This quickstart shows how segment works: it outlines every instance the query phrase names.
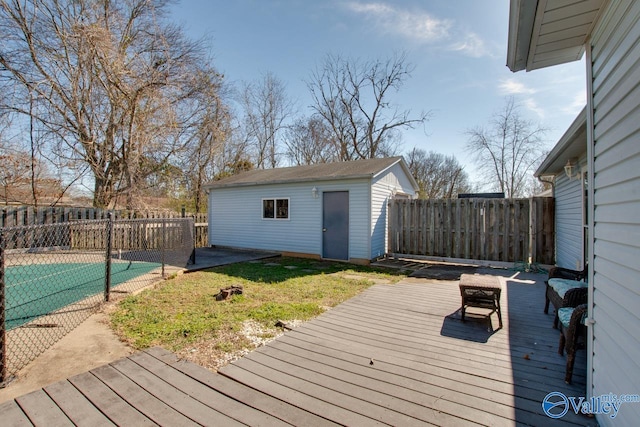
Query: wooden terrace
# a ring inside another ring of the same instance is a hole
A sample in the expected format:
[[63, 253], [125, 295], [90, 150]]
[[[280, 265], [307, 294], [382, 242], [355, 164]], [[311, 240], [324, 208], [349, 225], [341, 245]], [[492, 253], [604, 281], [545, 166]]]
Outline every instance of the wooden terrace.
[[0, 417], [3, 425], [276, 425], [442, 425], [447, 426], [508, 425], [596, 425], [596, 420], [569, 412], [560, 420], [552, 420], [543, 413], [541, 403], [548, 393], [558, 391], [570, 396], [585, 396], [585, 351], [579, 350], [572, 385], [564, 384], [565, 358], [557, 354], [559, 331], [552, 329], [552, 315], [543, 314], [544, 288], [543, 275], [526, 275], [503, 271], [501, 302], [504, 326], [498, 330], [496, 315], [487, 320], [480, 309], [468, 309], [466, 323], [460, 320], [460, 295], [457, 282], [409, 278], [396, 285], [376, 285], [361, 294], [214, 373], [189, 362], [178, 360], [174, 354], [160, 348], [146, 350], [1, 404]]

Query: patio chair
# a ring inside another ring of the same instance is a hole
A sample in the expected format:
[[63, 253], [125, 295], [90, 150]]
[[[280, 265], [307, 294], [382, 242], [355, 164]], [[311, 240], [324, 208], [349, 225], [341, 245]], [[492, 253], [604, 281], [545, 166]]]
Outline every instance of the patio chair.
[[566, 349], [567, 357], [565, 379], [566, 384], [571, 384], [572, 380], [573, 369], [575, 361], [575, 354], [579, 344], [579, 340], [582, 336], [583, 342], [586, 335], [586, 327], [584, 323], [587, 313], [587, 304], [582, 304], [575, 307], [563, 307], [559, 309], [560, 329], [561, 333], [558, 351], [559, 355], [563, 355]]
[[587, 301], [588, 294], [586, 278], [587, 272], [587, 268], [581, 271], [572, 270], [559, 267], [553, 267], [549, 272], [548, 278], [545, 282], [546, 287], [545, 292], [545, 300], [544, 313], [547, 314], [549, 309], [549, 304], [552, 303], [556, 311], [553, 324], [554, 329], [558, 327], [558, 310], [563, 307], [574, 307]]
[[548, 278], [559, 278], [575, 280], [585, 280], [587, 276], [587, 266], [582, 270], [573, 270], [565, 268], [555, 266], [550, 269], [548, 274]]

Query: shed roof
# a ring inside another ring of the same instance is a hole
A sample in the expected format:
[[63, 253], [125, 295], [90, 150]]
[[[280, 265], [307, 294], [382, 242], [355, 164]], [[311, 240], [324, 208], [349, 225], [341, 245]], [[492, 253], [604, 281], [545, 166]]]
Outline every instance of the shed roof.
[[508, 39], [507, 66], [514, 72], [526, 69], [527, 71], [578, 60], [582, 57], [585, 49], [584, 45], [599, 15], [606, 0], [510, 0], [509, 34]]
[[416, 191], [418, 186], [402, 157], [397, 157], [381, 158], [308, 165], [269, 169], [260, 169], [248, 171], [226, 178], [209, 183], [204, 187], [209, 189], [285, 183], [301, 182], [322, 181], [345, 179], [374, 178], [396, 164], [400, 164]]

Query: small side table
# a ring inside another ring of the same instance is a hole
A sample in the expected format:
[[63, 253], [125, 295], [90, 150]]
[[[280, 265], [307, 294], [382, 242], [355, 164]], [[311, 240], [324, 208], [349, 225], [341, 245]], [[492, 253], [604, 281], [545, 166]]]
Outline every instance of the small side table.
[[497, 313], [499, 322], [499, 327], [503, 328], [500, 303], [501, 289], [501, 285], [498, 277], [489, 275], [480, 275], [462, 274], [460, 278], [459, 286], [462, 299], [462, 304], [461, 313], [463, 322], [465, 319], [465, 312], [467, 307], [475, 307], [493, 310], [488, 314]]

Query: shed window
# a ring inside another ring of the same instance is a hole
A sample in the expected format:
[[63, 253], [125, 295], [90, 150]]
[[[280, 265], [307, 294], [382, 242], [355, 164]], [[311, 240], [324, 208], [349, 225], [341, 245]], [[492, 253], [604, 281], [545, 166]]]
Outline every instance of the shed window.
[[289, 219], [289, 199], [263, 199], [263, 219]]

